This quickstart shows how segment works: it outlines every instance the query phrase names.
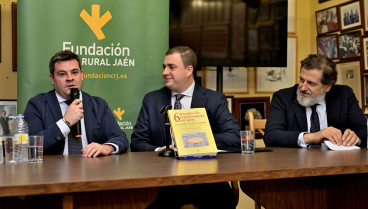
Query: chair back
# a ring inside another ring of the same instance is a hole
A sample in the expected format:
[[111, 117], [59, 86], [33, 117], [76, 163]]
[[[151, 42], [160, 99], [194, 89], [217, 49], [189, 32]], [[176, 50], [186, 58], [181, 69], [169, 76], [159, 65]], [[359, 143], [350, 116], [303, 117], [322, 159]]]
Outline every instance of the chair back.
[[251, 130], [255, 130], [253, 131], [257, 130], [258, 131], [264, 136], [264, 131], [267, 120], [268, 119], [255, 119], [254, 116], [253, 112], [249, 111], [247, 114], [249, 123], [249, 129]]

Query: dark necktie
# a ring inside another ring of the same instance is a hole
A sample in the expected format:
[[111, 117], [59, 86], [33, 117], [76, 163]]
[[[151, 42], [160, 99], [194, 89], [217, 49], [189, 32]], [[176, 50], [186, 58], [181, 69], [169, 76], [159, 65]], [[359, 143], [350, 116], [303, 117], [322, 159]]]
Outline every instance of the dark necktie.
[[[68, 135], [68, 153], [69, 155], [78, 154], [82, 154], [81, 149], [82, 151], [82, 144], [81, 137], [76, 137], [76, 125], [72, 125], [74, 126], [70, 127], [70, 132]], [[68, 106], [70, 105], [72, 101], [70, 100], [65, 101], [65, 102]]]
[[312, 112], [310, 119], [311, 125], [310, 129], [310, 133], [312, 133], [320, 131], [320, 124], [318, 114], [316, 110], [316, 108], [318, 104], [311, 106]]
[[174, 106], [174, 109], [182, 109], [182, 104], [181, 106], [180, 100], [186, 95], [179, 94], [177, 94], [175, 95], [176, 99]]

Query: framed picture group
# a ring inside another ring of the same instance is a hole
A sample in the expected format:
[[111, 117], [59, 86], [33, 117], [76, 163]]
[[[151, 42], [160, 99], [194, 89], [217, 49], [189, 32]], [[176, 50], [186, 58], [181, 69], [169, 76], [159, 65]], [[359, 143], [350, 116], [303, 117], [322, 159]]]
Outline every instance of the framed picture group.
[[[317, 37], [316, 36], [317, 53], [324, 55], [334, 60], [338, 73], [338, 79], [337, 84], [342, 84], [350, 86], [353, 90], [358, 100], [361, 107], [368, 107], [368, 37], [368, 0], [352, 0], [340, 4], [317, 11], [315, 14]], [[325, 2], [325, 0], [319, 0], [319, 4]]]

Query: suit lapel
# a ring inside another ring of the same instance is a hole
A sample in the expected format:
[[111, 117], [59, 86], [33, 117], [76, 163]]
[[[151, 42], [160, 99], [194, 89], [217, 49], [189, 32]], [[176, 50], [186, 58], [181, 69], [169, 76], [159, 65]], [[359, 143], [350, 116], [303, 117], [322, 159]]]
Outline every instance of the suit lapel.
[[340, 105], [340, 104], [335, 98], [333, 94], [329, 93], [327, 93], [325, 99], [326, 97], [326, 104], [327, 120], [328, 126], [332, 126], [337, 127], [337, 126], [338, 125], [333, 123], [339, 121]]
[[63, 117], [62, 114], [61, 110], [60, 105], [56, 97], [55, 90], [48, 92], [46, 99], [46, 103], [47, 103], [49, 109], [50, 109], [52, 116], [55, 122], [59, 120]]
[[195, 84], [195, 87], [193, 93], [191, 105], [191, 108], [198, 108], [205, 107], [207, 101], [207, 97], [205, 97], [205, 91], [197, 84]]
[[90, 142], [91, 144], [92, 136], [92, 126], [93, 122], [92, 111], [92, 102], [90, 97], [87, 93], [83, 92], [82, 93], [83, 104], [84, 114], [84, 120], [86, 136], [89, 144]]
[[305, 107], [301, 106], [296, 99], [293, 104], [294, 108], [293, 109], [295, 110], [295, 114], [297, 121], [299, 125], [300, 130], [304, 131], [308, 131], [308, 128], [306, 114]]

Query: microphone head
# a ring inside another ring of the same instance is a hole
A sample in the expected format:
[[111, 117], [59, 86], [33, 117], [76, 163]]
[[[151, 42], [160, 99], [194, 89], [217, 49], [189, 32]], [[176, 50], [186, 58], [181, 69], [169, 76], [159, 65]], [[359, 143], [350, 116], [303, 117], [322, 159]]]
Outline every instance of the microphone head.
[[172, 105], [165, 105], [160, 109], [160, 113], [162, 114], [166, 114], [168, 110], [172, 109]]
[[79, 99], [79, 92], [78, 88], [71, 88], [70, 93], [71, 100]]

